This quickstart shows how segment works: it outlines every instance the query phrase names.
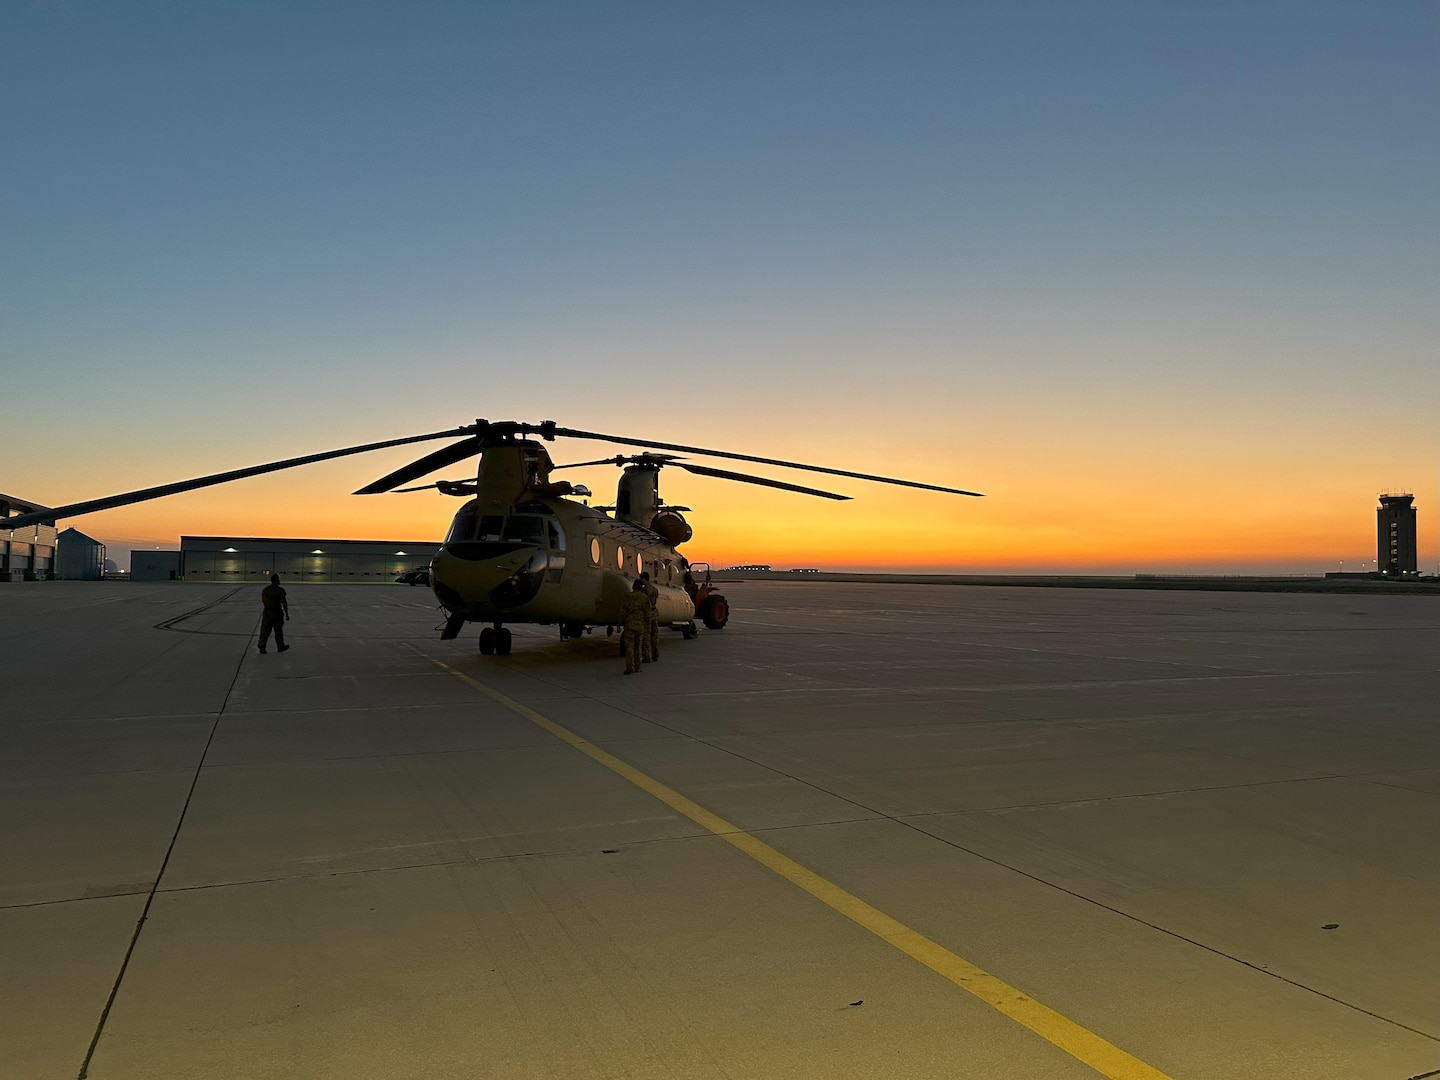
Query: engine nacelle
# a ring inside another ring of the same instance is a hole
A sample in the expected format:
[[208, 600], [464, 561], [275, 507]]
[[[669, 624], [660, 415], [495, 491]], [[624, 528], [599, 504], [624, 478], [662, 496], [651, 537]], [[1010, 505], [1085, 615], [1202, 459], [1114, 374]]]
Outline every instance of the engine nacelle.
[[648, 527], [653, 532], [660, 536], [673, 548], [690, 540], [694, 534], [692, 528], [680, 513], [674, 510], [664, 509], [654, 516]]

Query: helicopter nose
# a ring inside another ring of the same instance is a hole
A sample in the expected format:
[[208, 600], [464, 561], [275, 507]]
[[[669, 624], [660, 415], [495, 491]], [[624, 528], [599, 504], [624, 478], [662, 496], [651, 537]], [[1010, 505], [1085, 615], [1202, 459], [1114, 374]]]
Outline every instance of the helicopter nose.
[[471, 611], [477, 608], [514, 609], [534, 599], [543, 583], [549, 560], [544, 549], [529, 544], [465, 542], [444, 545], [432, 561], [432, 581], [437, 596], [452, 610]]
[[528, 556], [523, 562], [516, 566], [513, 560], [497, 568], [502, 572], [509, 571], [506, 577], [490, 590], [490, 600], [499, 608], [506, 609], [521, 606], [535, 597], [543, 583], [548, 563], [546, 552], [540, 548], [530, 548]]

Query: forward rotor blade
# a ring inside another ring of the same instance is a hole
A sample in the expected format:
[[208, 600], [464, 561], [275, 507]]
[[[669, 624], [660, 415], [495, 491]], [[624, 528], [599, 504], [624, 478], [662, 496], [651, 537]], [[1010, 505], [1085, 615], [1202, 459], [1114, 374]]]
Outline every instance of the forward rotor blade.
[[392, 489], [390, 493], [409, 493], [428, 490], [442, 489], [448, 486], [454, 487], [467, 486], [473, 488], [475, 481], [471, 479], [455, 481], [442, 480], [423, 485], [410, 487]]
[[697, 474], [759, 485], [836, 500], [850, 500], [852, 497], [757, 476], [705, 466], [680, 464], [676, 463], [675, 467]]
[[479, 455], [481, 451], [480, 439], [476, 434], [425, 456], [357, 490], [354, 494], [364, 495], [388, 492], [403, 484], [422, 477], [466, 458]]
[[673, 450], [701, 455], [747, 461], [855, 478], [889, 484], [983, 498], [983, 493], [881, 476], [763, 457], [655, 441], [645, 441], [604, 434], [557, 427], [553, 430], [556, 435], [612, 442], [617, 444]]
[[0, 529], [10, 530], [41, 522], [52, 523], [61, 518], [69, 518], [263, 474], [326, 460], [397, 446], [469, 434], [474, 428], [460, 428], [450, 430], [367, 444], [299, 457], [115, 495], [8, 518], [0, 519]]

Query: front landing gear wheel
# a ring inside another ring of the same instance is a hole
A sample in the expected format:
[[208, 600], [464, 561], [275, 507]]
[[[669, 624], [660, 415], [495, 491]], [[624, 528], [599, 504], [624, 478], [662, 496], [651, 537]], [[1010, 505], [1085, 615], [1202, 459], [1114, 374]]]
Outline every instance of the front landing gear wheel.
[[512, 642], [512, 632], [507, 628], [502, 627], [495, 629], [495, 653], [501, 656], [505, 656], [511, 654]]
[[496, 650], [496, 630], [492, 627], [486, 627], [481, 630], [479, 641], [479, 649], [482, 655], [492, 655]]

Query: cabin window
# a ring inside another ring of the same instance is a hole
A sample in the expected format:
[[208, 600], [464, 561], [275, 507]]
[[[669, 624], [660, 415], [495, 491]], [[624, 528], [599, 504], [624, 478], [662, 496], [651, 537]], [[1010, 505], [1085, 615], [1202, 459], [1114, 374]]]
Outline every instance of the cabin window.
[[643, 558], [637, 554], [636, 559], [635, 570], [637, 577], [642, 574], [644, 566]]
[[590, 554], [592, 563], [598, 566], [601, 562], [601, 544], [598, 537], [591, 537], [590, 544]]
[[553, 520], [546, 520], [545, 525], [549, 549], [564, 552], [565, 548], [564, 531]]
[[623, 545], [617, 545], [616, 560], [617, 568], [623, 571], [625, 564], [625, 553]]

